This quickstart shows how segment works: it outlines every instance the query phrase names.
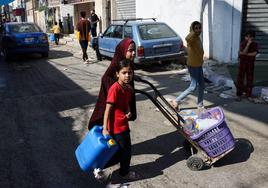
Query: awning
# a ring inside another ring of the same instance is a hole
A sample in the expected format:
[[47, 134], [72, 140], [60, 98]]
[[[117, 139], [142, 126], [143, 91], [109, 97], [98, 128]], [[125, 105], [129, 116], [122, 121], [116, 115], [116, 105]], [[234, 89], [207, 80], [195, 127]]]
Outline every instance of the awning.
[[14, 1], [15, 0], [0, 0], [0, 7], [2, 5], [6, 5]]

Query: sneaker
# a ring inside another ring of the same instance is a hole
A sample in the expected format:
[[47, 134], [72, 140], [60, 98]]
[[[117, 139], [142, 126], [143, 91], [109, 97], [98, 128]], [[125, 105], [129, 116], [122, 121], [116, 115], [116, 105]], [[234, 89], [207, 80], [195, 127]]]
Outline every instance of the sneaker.
[[100, 182], [104, 182], [105, 180], [105, 174], [103, 170], [99, 168], [95, 168], [93, 171], [94, 176], [96, 180]]
[[130, 172], [126, 175], [124, 176], [120, 176], [124, 179], [129, 180], [137, 180], [141, 178], [141, 176], [134, 171], [128, 171]]
[[89, 59], [88, 59], [84, 61], [84, 64], [89, 64], [90, 63]]

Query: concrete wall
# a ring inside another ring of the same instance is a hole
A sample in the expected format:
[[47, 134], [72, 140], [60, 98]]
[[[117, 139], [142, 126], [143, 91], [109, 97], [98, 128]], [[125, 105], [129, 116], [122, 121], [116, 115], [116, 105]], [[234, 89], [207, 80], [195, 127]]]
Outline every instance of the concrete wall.
[[35, 11], [36, 15], [36, 22], [38, 26], [42, 29], [42, 31], [46, 32], [46, 18], [45, 11], [42, 11], [38, 12], [40, 11]]
[[[74, 29], [75, 26], [74, 22], [75, 24], [74, 13], [74, 5], [70, 4], [65, 4], [67, 5], [61, 4], [60, 7], [60, 12], [61, 20], [63, 23], [64, 33], [68, 33], [68, 32], [72, 33], [72, 32]], [[72, 23], [70, 27], [71, 27], [70, 29], [71, 31], [68, 31], [67, 16], [68, 13], [71, 18], [72, 18], [71, 23]]]
[[205, 57], [214, 59], [220, 62], [236, 62], [238, 54], [239, 44], [240, 40], [241, 20], [242, 0], [168, 0], [136, 0], [136, 17], [155, 17], [160, 21], [164, 21], [174, 29], [183, 39], [186, 46], [186, 43], [184, 39], [188, 33], [190, 24], [195, 20], [203, 22], [203, 34], [202, 34]]
[[34, 22], [33, 17], [33, 10], [32, 1], [27, 1], [26, 4], [26, 16], [27, 22]]
[[108, 21], [107, 17], [108, 17], [106, 8], [109, 8], [107, 7], [108, 5], [107, 0], [95, 0], [95, 13], [99, 16], [100, 22], [98, 24], [97, 33], [102, 32], [104, 32], [108, 25]]

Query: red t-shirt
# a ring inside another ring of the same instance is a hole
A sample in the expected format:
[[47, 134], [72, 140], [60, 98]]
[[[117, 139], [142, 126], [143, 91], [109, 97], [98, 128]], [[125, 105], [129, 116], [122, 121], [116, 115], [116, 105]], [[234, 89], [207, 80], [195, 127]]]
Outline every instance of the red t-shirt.
[[[240, 62], [244, 63], [248, 63], [252, 62], [252, 64], [255, 60], [255, 56], [240, 55]], [[259, 51], [259, 48], [257, 43], [256, 42], [252, 42], [249, 47], [248, 49], [248, 53], [257, 52]], [[243, 51], [246, 46], [247, 42], [248, 41], [243, 41], [240, 45], [240, 51]]]
[[128, 119], [125, 115], [128, 112], [131, 98], [132, 89], [129, 87], [124, 87], [124, 88], [117, 82], [115, 82], [110, 88], [108, 92], [107, 101], [107, 103], [113, 104], [113, 106], [112, 110], [110, 114], [110, 118], [108, 121], [108, 131], [113, 134], [116, 134], [121, 133], [127, 130], [129, 130]]

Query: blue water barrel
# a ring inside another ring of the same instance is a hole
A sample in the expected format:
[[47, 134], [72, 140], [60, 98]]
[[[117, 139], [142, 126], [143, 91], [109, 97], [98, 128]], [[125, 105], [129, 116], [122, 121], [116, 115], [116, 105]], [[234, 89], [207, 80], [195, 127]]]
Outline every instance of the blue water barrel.
[[49, 40], [52, 42], [55, 42], [55, 35], [54, 34], [50, 34], [49, 36]]
[[80, 167], [83, 171], [87, 171], [91, 169], [98, 168], [103, 168], [110, 158], [114, 155], [118, 148], [118, 146], [111, 136], [106, 136], [104, 137], [102, 133], [102, 126], [96, 125], [89, 131], [82, 142], [77, 148], [75, 152], [76, 157]]

